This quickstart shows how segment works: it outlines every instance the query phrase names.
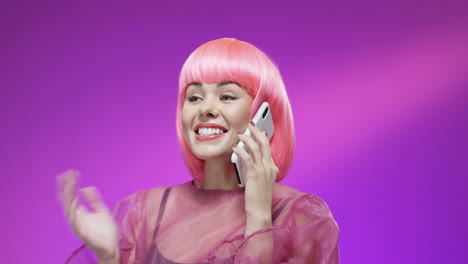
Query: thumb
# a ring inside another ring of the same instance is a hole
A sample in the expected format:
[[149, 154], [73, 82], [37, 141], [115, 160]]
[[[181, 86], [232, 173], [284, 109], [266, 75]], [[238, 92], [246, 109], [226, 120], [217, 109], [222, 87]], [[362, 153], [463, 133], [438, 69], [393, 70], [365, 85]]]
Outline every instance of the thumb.
[[91, 187], [86, 187], [81, 189], [81, 193], [91, 209], [92, 209], [96, 212], [109, 212], [109, 210], [102, 199], [101, 196], [98, 191], [94, 186], [89, 186]]

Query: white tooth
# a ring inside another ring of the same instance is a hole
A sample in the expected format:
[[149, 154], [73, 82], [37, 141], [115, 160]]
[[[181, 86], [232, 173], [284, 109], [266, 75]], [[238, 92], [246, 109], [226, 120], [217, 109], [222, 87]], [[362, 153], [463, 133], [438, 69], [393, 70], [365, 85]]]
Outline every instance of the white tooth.
[[205, 136], [210, 134], [209, 129], [207, 128], [202, 128], [198, 131], [200, 131], [200, 134]]
[[198, 133], [198, 134], [207, 136], [217, 134], [222, 134], [223, 132], [223, 130], [222, 129], [214, 128], [199, 128]]

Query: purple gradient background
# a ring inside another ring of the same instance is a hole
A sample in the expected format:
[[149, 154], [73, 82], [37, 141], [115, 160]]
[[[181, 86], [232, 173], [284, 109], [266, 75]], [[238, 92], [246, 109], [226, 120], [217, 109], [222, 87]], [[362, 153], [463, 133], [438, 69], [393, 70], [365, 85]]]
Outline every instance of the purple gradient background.
[[1, 226], [1, 263], [61, 263], [80, 242], [73, 236], [56, 201], [55, 176], [70, 167], [82, 171], [81, 185], [97, 185], [109, 206], [138, 189], [182, 183], [190, 179], [183, 163], [176, 138], [175, 119], [178, 74], [185, 59], [200, 44], [219, 37], [233, 37], [250, 42], [262, 49], [278, 64], [286, 83], [294, 113], [297, 133], [297, 150], [293, 168], [284, 182], [306, 192], [314, 193], [327, 201], [341, 229], [341, 263], [466, 263], [467, 197], [468, 71], [468, 15], [466, 1], [443, 2], [390, 1], [378, 4], [371, 0], [358, 2], [338, 1], [307, 1], [282, 4], [236, 1], [226, 4], [219, 1], [187, 1], [177, 4], [153, 2], [142, 3], [33, 1], [13, 1], [3, 4], [0, 12], [1, 44], [0, 120]]

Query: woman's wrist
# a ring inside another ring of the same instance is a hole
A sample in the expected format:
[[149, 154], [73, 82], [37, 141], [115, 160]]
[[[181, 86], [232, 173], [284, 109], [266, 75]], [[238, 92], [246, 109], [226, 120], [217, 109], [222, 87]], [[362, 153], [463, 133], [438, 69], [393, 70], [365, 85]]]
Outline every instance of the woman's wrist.
[[99, 258], [99, 262], [97, 263], [102, 264], [118, 264], [120, 263], [120, 259], [119, 257], [115, 257], [113, 258], [107, 259], [103, 259]]
[[247, 236], [251, 234], [256, 231], [267, 228], [272, 227], [272, 218], [271, 213], [252, 213], [254, 214], [249, 214], [247, 215], [246, 226], [245, 236]]
[[114, 253], [111, 254], [106, 256], [100, 256], [98, 255], [99, 264], [116, 264], [120, 263], [120, 257], [119, 250], [115, 250]]

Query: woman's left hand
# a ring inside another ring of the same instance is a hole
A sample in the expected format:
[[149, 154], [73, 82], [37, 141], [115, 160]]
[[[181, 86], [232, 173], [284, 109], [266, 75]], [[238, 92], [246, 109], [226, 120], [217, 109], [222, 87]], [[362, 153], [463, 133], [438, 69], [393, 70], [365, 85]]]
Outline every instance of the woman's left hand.
[[[247, 146], [251, 153], [251, 155], [243, 149], [235, 146], [233, 150], [242, 160], [246, 166], [245, 201], [245, 207], [247, 219], [247, 228], [246, 233], [250, 233], [258, 229], [271, 226], [271, 216], [272, 199], [274, 187], [279, 171], [272, 158], [271, 153], [270, 145], [265, 131], [262, 132], [251, 123], [249, 127], [252, 137], [240, 133], [239, 138]], [[258, 142], [256, 143], [253, 138]]]

